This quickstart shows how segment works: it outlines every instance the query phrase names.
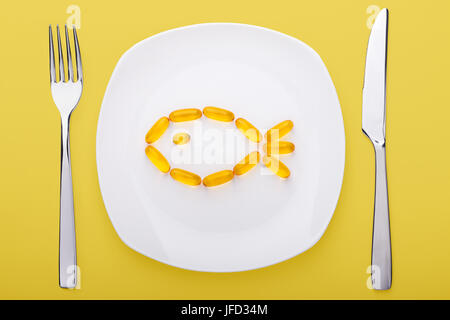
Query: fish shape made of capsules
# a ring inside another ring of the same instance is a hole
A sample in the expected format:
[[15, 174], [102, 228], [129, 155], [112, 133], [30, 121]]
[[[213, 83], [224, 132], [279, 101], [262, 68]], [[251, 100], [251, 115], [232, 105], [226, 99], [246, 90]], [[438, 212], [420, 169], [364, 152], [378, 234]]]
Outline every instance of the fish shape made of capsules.
[[[260, 153], [256, 151], [251, 152], [234, 166], [232, 170], [224, 170], [216, 172], [207, 176], [202, 179], [199, 175], [179, 168], [172, 168], [167, 160], [158, 149], [151, 145], [162, 136], [169, 126], [170, 122], [182, 122], [195, 120], [201, 118], [203, 114], [208, 118], [219, 121], [230, 122], [235, 121], [236, 127], [251, 141], [259, 144], [264, 139], [259, 130], [248, 121], [242, 118], [235, 119], [234, 114], [230, 111], [220, 108], [208, 106], [202, 110], [195, 108], [180, 109], [170, 113], [169, 117], [161, 117], [150, 129], [146, 135], [145, 139], [148, 145], [145, 150], [146, 154], [149, 159], [161, 172], [166, 173], [170, 172], [171, 177], [176, 180], [187, 185], [194, 186], [200, 185], [203, 180], [203, 185], [207, 187], [212, 187], [221, 185], [232, 180], [235, 175], [243, 175], [255, 167], [260, 161]], [[295, 146], [292, 142], [278, 140], [292, 130], [294, 123], [290, 120], [285, 120], [267, 131], [264, 136], [265, 140], [263, 147], [264, 155], [262, 159], [263, 164], [281, 178], [287, 179], [290, 175], [290, 171], [288, 167], [278, 159], [278, 155], [291, 153], [295, 150]], [[189, 137], [174, 137], [174, 144], [177, 141], [189, 141]]]

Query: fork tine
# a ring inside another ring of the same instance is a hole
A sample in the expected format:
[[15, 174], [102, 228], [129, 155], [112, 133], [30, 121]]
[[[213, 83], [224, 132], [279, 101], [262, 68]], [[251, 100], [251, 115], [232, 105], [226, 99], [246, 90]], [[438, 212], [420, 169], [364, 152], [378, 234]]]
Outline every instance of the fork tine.
[[65, 33], [66, 43], [67, 55], [68, 73], [68, 80], [74, 81], [73, 76], [73, 70], [71, 54], [70, 41], [69, 39], [67, 25], [65, 25]]
[[59, 25], [57, 25], [57, 38], [58, 46], [59, 64], [59, 77], [60, 81], [65, 82], [64, 61], [63, 63], [63, 61], [62, 50], [60, 34]]
[[52, 82], [56, 82], [56, 75], [55, 67], [54, 50], [53, 41], [52, 28], [50, 24], [49, 26], [49, 54], [50, 74], [50, 81]]
[[83, 81], [83, 76], [82, 67], [81, 56], [78, 39], [75, 26], [73, 26], [74, 43], [76, 56], [77, 72], [77, 81]]

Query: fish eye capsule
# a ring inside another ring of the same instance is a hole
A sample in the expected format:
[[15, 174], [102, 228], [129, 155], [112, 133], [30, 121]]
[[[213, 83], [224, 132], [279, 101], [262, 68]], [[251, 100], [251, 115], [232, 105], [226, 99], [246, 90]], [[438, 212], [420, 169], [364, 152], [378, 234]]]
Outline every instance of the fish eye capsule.
[[208, 118], [215, 120], [226, 122], [230, 122], [234, 120], [234, 114], [230, 111], [220, 108], [210, 106], [203, 108], [203, 114]]
[[266, 154], [270, 156], [272, 154], [278, 155], [279, 154], [289, 154], [295, 151], [295, 146], [293, 143], [286, 141], [273, 141], [263, 145], [263, 149]]
[[262, 160], [266, 167], [279, 176], [279, 177], [284, 178], [288, 178], [290, 175], [290, 171], [288, 167], [283, 163], [279, 160], [273, 157], [270, 157], [264, 156]]
[[194, 108], [188, 108], [186, 109], [181, 109], [171, 112], [169, 116], [169, 119], [174, 122], [181, 122], [195, 120], [201, 117], [202, 115], [202, 111], [198, 109]]
[[256, 166], [257, 162], [258, 164], [260, 160], [260, 153], [257, 151], [255, 151], [250, 153], [243, 159], [237, 164], [234, 166], [233, 171], [235, 175], [241, 175], [246, 173]]
[[246, 120], [242, 118], [238, 118], [235, 122], [237, 128], [250, 140], [254, 142], [258, 143], [262, 140], [262, 136], [258, 129], [251, 124], [251, 123]]
[[170, 168], [170, 164], [169, 163], [166, 159], [156, 148], [151, 145], [148, 145], [145, 150], [145, 152], [147, 156], [150, 160], [161, 172], [165, 173], [169, 172]]
[[175, 168], [170, 171], [170, 173], [171, 177], [175, 180], [187, 185], [193, 186], [197, 186], [200, 185], [202, 180], [201, 177], [195, 174], [188, 171], [176, 168]]
[[203, 178], [203, 184], [207, 187], [212, 187], [220, 185], [225, 183], [233, 179], [234, 175], [233, 171], [231, 170], [224, 170], [212, 174], [207, 176]]
[[148, 144], [150, 144], [156, 141], [161, 137], [168, 127], [169, 125], [169, 118], [165, 117], [163, 117], [156, 121], [155, 123], [150, 129], [147, 133], [145, 139]]
[[187, 144], [190, 140], [190, 135], [186, 133], [176, 133], [173, 137], [173, 143], [177, 145], [182, 145]]
[[271, 141], [273, 139], [280, 139], [292, 130], [294, 123], [290, 120], [286, 120], [282, 122], [273, 127], [274, 128], [269, 129], [265, 135], [267, 141]]

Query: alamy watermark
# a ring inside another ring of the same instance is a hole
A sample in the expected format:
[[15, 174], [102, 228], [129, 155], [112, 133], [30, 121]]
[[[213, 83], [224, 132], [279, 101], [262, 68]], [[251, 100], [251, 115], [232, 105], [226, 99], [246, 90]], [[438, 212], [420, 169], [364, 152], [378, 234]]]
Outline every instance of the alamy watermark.
[[376, 18], [381, 9], [379, 6], [375, 5], [369, 5], [366, 10], [366, 13], [370, 15], [369, 16], [366, 21], [366, 24], [367, 28], [371, 30], [375, 21]]
[[81, 27], [81, 10], [79, 6], [77, 5], [72, 4], [67, 7], [66, 12], [66, 13], [71, 15], [66, 19], [66, 26], [70, 28], [75, 27], [76, 29], [80, 29]]

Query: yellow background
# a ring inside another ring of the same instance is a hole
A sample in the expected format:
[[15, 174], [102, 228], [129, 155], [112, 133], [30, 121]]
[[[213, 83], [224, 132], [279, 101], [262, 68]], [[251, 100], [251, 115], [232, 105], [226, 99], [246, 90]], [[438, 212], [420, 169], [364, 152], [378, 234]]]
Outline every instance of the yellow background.
[[[0, 52], [0, 198], [0, 299], [51, 299], [288, 299], [411, 299], [420, 298], [433, 299], [450, 298], [450, 128], [450, 80], [450, 4], [449, 0], [419, 1], [410, 0], [330, 1], [276, 0], [102, 1], [11, 1], [3, 3], [0, 18], [2, 48]], [[167, 266], [136, 253], [123, 244], [112, 227], [103, 204], [98, 184], [95, 156], [96, 126], [102, 99], [110, 76], [120, 56], [135, 43], [159, 32], [177, 27], [204, 22], [239, 22], [267, 27], [301, 39], [318, 52], [328, 68], [337, 90], [344, 118], [346, 138], [346, 164], [342, 193], [333, 218], [323, 238], [310, 250], [285, 262], [258, 270], [240, 273], [218, 274], [194, 272]], [[387, 153], [393, 256], [393, 286], [390, 291], [376, 292], [366, 287], [370, 261], [374, 179], [374, 156], [371, 144], [361, 131], [361, 100], [365, 53], [369, 32], [366, 22], [370, 15], [365, 11], [370, 4], [390, 8], [387, 111]], [[71, 120], [71, 140], [77, 235], [78, 261], [81, 268], [81, 290], [63, 290], [58, 287], [58, 247], [60, 124], [59, 115], [50, 95], [48, 63], [48, 24], [64, 24], [68, 16], [66, 9], [71, 3], [81, 7], [81, 28], [78, 33], [82, 50], [85, 84], [82, 99]]]

